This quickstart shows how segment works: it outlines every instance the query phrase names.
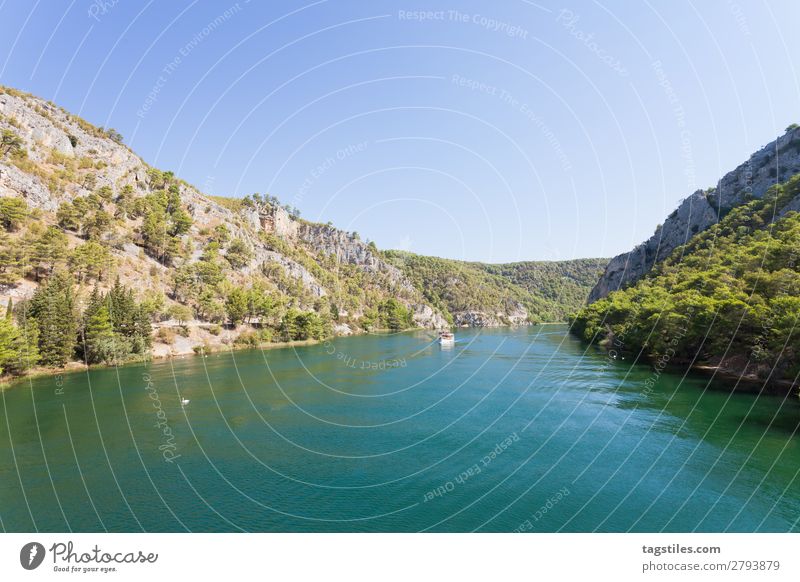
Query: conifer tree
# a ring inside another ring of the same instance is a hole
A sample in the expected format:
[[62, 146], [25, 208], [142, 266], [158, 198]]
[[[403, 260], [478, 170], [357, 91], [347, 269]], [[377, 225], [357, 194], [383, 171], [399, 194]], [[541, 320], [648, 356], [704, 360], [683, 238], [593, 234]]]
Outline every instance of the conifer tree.
[[38, 347], [39, 337], [39, 330], [36, 320], [28, 316], [27, 311], [27, 305], [23, 303], [23, 309], [18, 312], [19, 316], [18, 321], [16, 338], [12, 345], [14, 353], [14, 360], [8, 363], [8, 372], [14, 375], [22, 375], [26, 373], [39, 362], [40, 356]]
[[68, 241], [66, 235], [56, 227], [50, 226], [42, 232], [33, 245], [33, 251], [31, 259], [34, 269], [36, 279], [39, 280], [44, 276], [50, 275], [57, 267], [63, 263], [67, 256], [68, 248]]
[[18, 230], [24, 223], [28, 215], [28, 208], [27, 203], [23, 199], [12, 197], [2, 197], [0, 200], [0, 223], [6, 229], [12, 231]]
[[41, 357], [41, 361], [44, 365], [58, 367], [65, 365], [73, 356], [75, 349], [77, 333], [77, 324], [76, 309], [71, 277], [63, 273], [57, 273], [45, 283], [38, 288], [31, 300], [30, 315], [37, 322], [39, 333], [39, 350]]
[[231, 322], [231, 324], [235, 326], [242, 322], [248, 311], [248, 306], [247, 295], [244, 290], [238, 287], [236, 287], [231, 290], [226, 300], [225, 305], [226, 312]]
[[15, 344], [17, 337], [17, 330], [12, 321], [7, 318], [0, 318], [0, 374], [6, 373], [10, 361], [13, 362], [16, 357]]
[[85, 357], [88, 364], [104, 363], [111, 364], [118, 363], [123, 359], [125, 350], [123, 344], [114, 332], [108, 309], [105, 305], [101, 305], [94, 313], [87, 318], [84, 335], [85, 349]]
[[9, 236], [0, 231], [0, 285], [15, 285], [23, 276], [23, 262], [22, 245], [12, 243]]

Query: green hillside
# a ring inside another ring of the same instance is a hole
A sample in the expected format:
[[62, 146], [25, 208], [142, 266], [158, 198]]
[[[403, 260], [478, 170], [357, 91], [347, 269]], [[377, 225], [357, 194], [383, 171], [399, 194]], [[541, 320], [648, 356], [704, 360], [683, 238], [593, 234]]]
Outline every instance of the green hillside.
[[735, 208], [719, 223], [693, 238], [634, 286], [615, 292], [583, 309], [575, 318], [573, 331], [585, 340], [595, 342], [611, 341], [619, 351], [636, 352], [640, 350], [666, 364], [699, 363], [718, 365], [725, 370], [765, 380], [790, 380], [800, 372], [800, 339], [797, 325], [800, 312], [800, 273], [797, 266], [800, 249], [800, 214], [791, 210], [779, 218], [774, 214], [800, 193], [799, 173], [783, 184], [772, 187], [764, 197]]
[[[607, 259], [581, 259], [568, 261], [538, 262], [524, 262], [504, 264], [488, 264], [422, 256], [402, 251], [385, 251], [384, 257], [402, 270], [429, 303], [440, 309], [451, 322], [460, 323], [468, 312], [483, 312], [502, 323], [523, 323], [522, 319], [532, 322], [552, 322], [563, 321], [583, 305], [590, 289], [601, 273], [606, 263]], [[526, 317], [520, 316], [520, 305], [528, 312]]]

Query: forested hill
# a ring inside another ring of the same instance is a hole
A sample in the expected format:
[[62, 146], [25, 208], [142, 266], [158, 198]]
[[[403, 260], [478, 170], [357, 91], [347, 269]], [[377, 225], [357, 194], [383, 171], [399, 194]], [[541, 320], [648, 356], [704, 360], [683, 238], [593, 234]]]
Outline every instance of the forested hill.
[[581, 259], [566, 261], [538, 261], [498, 264], [467, 262], [418, 255], [402, 251], [387, 251], [383, 253], [389, 262], [399, 267], [429, 302], [440, 310], [454, 325], [491, 325], [562, 321], [584, 305], [589, 291], [605, 267], [608, 259]]
[[588, 342], [612, 341], [615, 349], [636, 353], [640, 350], [666, 364], [711, 364], [729, 372], [765, 381], [794, 381], [800, 371], [800, 216], [800, 173], [787, 181], [768, 190], [763, 198], [732, 209], [724, 219], [679, 248], [636, 284], [628, 289], [613, 292], [580, 311], [574, 322], [573, 331]]

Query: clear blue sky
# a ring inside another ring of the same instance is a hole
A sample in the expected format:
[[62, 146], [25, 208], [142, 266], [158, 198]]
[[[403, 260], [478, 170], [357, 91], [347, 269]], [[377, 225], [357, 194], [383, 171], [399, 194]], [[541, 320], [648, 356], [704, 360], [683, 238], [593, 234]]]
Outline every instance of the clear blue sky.
[[120, 0], [0, 1], [0, 82], [47, 98], [99, 125], [115, 127], [148, 163], [174, 172], [211, 194], [234, 196], [266, 191], [301, 209], [303, 217], [355, 230], [384, 248], [403, 248], [426, 254], [485, 261], [612, 256], [647, 238], [683, 196], [716, 180], [800, 118], [800, 81], [798, 75], [800, 3], [794, 0], [624, 1], [538, 3], [514, 0], [493, 3], [465, 1], [167, 2]]

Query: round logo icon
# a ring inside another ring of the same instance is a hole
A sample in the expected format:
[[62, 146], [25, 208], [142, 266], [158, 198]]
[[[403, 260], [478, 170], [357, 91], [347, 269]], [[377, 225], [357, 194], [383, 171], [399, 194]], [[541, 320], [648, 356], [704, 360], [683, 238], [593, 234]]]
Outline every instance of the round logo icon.
[[20, 552], [20, 562], [23, 568], [27, 570], [33, 570], [40, 566], [44, 559], [46, 554], [44, 546], [37, 542], [30, 542], [23, 546]]

